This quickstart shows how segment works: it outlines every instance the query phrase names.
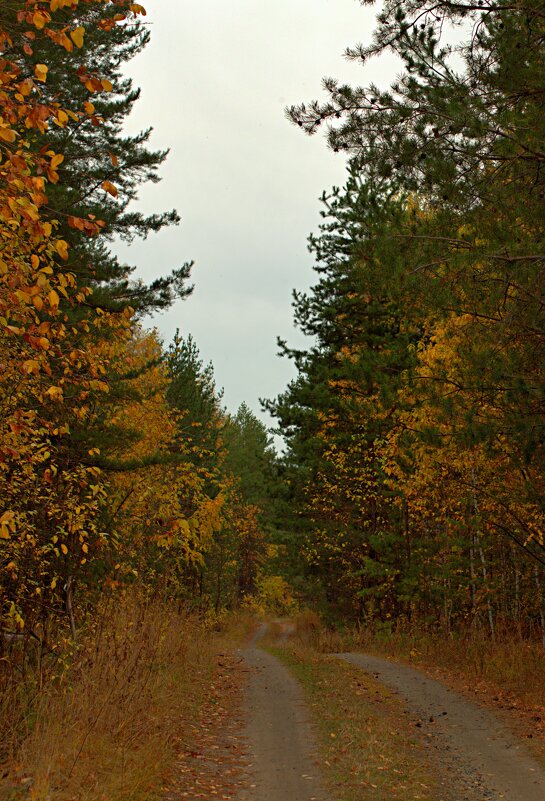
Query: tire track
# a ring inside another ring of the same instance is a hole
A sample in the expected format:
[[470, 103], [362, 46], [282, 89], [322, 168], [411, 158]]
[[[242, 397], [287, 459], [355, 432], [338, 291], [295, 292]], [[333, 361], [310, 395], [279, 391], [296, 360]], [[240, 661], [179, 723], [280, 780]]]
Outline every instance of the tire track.
[[251, 780], [250, 787], [240, 795], [240, 801], [328, 801], [319, 776], [315, 756], [316, 749], [314, 735], [305, 706], [302, 691], [298, 683], [275, 657], [257, 648], [257, 643], [267, 631], [267, 624], [262, 624], [257, 631], [249, 647], [239, 652], [251, 670], [244, 707], [246, 721], [245, 736], [248, 746]]
[[545, 801], [545, 772], [538, 762], [528, 753], [523, 744], [509, 733], [492, 713], [479, 707], [459, 694], [411, 667], [365, 654], [348, 653], [337, 655], [342, 659], [361, 668], [402, 697], [408, 708], [408, 713], [416, 716], [415, 724], [429, 739], [430, 747], [435, 749], [446, 776], [453, 775], [465, 792], [460, 801], [477, 799], [485, 801]]

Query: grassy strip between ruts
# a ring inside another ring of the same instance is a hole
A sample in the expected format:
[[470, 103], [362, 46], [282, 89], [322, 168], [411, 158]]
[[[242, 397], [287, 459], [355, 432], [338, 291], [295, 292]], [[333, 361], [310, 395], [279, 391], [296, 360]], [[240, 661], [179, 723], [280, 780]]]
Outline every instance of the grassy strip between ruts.
[[302, 684], [313, 721], [319, 734], [321, 766], [324, 778], [334, 801], [441, 801], [441, 792], [432, 776], [434, 772], [426, 753], [425, 745], [407, 718], [402, 703], [385, 688], [361, 670], [334, 657], [317, 653], [290, 643], [284, 647], [269, 647], [268, 650], [283, 661]]

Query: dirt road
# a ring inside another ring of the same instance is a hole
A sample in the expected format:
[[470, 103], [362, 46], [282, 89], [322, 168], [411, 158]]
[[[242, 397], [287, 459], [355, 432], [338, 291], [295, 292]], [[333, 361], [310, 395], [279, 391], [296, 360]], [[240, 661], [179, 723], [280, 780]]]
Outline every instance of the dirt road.
[[479, 707], [440, 683], [407, 666], [363, 654], [350, 653], [338, 655], [343, 659], [361, 668], [401, 696], [407, 704], [407, 713], [414, 717], [415, 724], [429, 739], [430, 748], [438, 752], [440, 764], [444, 767], [446, 776], [454, 776], [468, 799], [478, 798], [488, 801], [545, 801], [545, 772], [526, 750], [523, 744], [507, 732], [493, 714]]
[[[399, 695], [405, 703], [405, 713], [429, 747], [429, 761], [439, 775], [439, 783], [443, 788], [442, 797], [454, 801], [545, 801], [545, 771], [527, 751], [523, 743], [513, 737], [493, 714], [419, 671], [401, 664], [362, 654], [350, 653], [336, 656], [364, 670]], [[332, 801], [319, 775], [315, 737], [305, 706], [300, 686], [278, 659], [257, 647], [268, 626], [262, 623], [248, 647], [239, 652], [249, 670], [249, 680], [244, 702], [245, 740], [250, 767], [249, 776], [236, 801]], [[323, 698], [324, 705], [333, 699]], [[280, 644], [286, 639], [281, 634]]]
[[248, 744], [250, 765], [250, 786], [240, 794], [240, 801], [329, 801], [321, 786], [315, 759], [315, 741], [299, 685], [278, 660], [271, 655], [256, 648], [257, 642], [267, 629], [263, 624], [258, 631], [249, 647], [240, 652], [250, 669], [249, 685], [246, 693], [245, 708], [246, 727], [245, 736]]

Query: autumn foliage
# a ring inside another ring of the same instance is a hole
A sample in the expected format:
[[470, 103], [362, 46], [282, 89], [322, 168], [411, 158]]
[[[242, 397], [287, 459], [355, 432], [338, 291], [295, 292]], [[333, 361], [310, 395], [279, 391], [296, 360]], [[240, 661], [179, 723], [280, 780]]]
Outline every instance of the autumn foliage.
[[[106, 165], [89, 190], [94, 202], [87, 206], [74, 196], [73, 173], [89, 154], [73, 151], [82, 138], [105, 131], [112, 148], [116, 147], [118, 105], [112, 116], [107, 96], [129, 92], [128, 110], [135, 100], [116, 72], [98, 72], [85, 44], [98, 35], [103, 50], [110, 36], [112, 53], [126, 41], [129, 54], [146, 43], [138, 21], [146, 13], [141, 5], [123, 0], [27, 1], [2, 4], [0, 19], [0, 450], [1, 643], [7, 667], [13, 662], [37, 670], [38, 684], [46, 683], [54, 658], [73, 647], [103, 597], [137, 583], [140, 592], [152, 593], [158, 588], [181, 607], [218, 610], [250, 589], [263, 551], [263, 536], [257, 508], [240, 493], [239, 480], [226, 465], [221, 432], [229, 420], [216, 397], [211, 413], [197, 425], [208, 432], [206, 442], [192, 437], [191, 410], [172, 398], [173, 369], [155, 332], [143, 330], [135, 320], [133, 301], [142, 309], [169, 305], [175, 292], [184, 297], [187, 266], [149, 287], [128, 281], [126, 269], [107, 253], [106, 238], [121, 227], [128, 237], [178, 221], [175, 213], [149, 218], [123, 214], [136, 185], [130, 169], [155, 179], [155, 168], [167, 154], [143, 151], [145, 138], [124, 141], [124, 149], [135, 148], [134, 165], [124, 173], [122, 158], [113, 152], [97, 153], [95, 162]], [[191, 378], [197, 396], [203, 385], [198, 369]], [[48, 64], [36, 59], [36, 54], [49, 54]]]

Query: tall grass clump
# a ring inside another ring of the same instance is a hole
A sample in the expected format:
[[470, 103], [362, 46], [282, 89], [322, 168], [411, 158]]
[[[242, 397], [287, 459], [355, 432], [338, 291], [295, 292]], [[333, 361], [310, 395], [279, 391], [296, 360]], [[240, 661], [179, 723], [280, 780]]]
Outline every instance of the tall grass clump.
[[29, 680], [18, 683], [20, 696], [25, 686], [26, 699], [18, 698], [16, 731], [11, 732], [10, 752], [5, 754], [9, 769], [4, 779], [5, 790], [0, 796], [38, 801], [143, 801], [154, 797], [187, 729], [186, 723], [194, 717], [194, 711], [210, 682], [214, 661], [214, 649], [205, 627], [162, 601], [132, 593], [104, 600], [93, 622], [70, 654], [52, 660], [47, 685], [39, 689]]

